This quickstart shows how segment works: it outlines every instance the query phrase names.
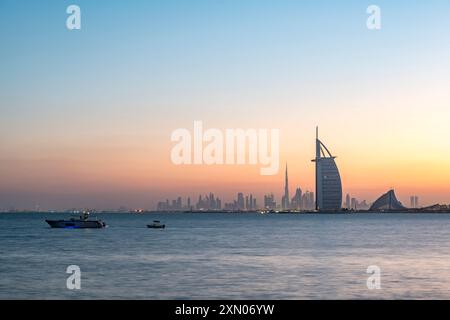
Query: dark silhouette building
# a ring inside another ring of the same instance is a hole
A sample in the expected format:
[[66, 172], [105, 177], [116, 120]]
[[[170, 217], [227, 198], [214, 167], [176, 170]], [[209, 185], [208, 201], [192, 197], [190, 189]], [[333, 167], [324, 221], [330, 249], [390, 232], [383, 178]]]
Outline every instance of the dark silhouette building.
[[372, 205], [369, 210], [371, 211], [396, 210], [402, 210], [406, 209], [396, 197], [394, 190], [389, 190], [388, 192], [384, 194], [375, 201]]
[[313, 161], [316, 167], [316, 194], [315, 209], [318, 211], [336, 211], [341, 210], [342, 204], [342, 187], [340, 175], [335, 160], [336, 157], [332, 155], [325, 145], [318, 139], [318, 128], [316, 128], [316, 157]]

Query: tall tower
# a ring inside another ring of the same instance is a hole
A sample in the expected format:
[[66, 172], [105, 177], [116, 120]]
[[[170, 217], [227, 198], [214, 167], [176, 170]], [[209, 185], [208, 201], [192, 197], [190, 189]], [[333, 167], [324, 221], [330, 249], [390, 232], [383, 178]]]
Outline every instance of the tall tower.
[[283, 200], [282, 205], [283, 205], [283, 209], [288, 210], [286, 209], [290, 209], [290, 207], [289, 203], [290, 203], [289, 199], [289, 195], [288, 178], [288, 171], [287, 164], [286, 162], [285, 177], [285, 184]]
[[319, 167], [318, 169], [319, 164], [320, 152], [320, 141], [318, 138], [318, 126], [316, 126], [316, 147], [315, 166], [315, 193], [316, 197], [315, 202], [315, 209], [318, 210], [319, 210], [319, 206], [317, 198], [319, 194], [318, 189], [318, 184], [319, 186], [318, 179], [318, 175]]
[[315, 186], [316, 190], [315, 209], [318, 211], [336, 211], [341, 210], [342, 204], [342, 186], [339, 171], [335, 162], [335, 158], [323, 143], [319, 140], [318, 133], [318, 127], [316, 127], [316, 156], [313, 162], [315, 162], [315, 174], [316, 182]]

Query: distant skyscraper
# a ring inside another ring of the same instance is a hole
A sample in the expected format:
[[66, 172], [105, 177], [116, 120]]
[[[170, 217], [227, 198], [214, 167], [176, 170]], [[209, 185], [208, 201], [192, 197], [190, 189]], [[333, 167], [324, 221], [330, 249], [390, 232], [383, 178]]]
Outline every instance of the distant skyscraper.
[[216, 200], [216, 209], [221, 210], [222, 206], [221, 200], [217, 197]]
[[191, 199], [189, 196], [187, 199], [187, 206], [190, 211], [191, 208]]
[[346, 196], [346, 203], [345, 207], [348, 209], [351, 209], [350, 196], [348, 193]]
[[335, 162], [335, 157], [331, 155], [331, 154], [324, 144], [318, 139], [318, 128], [316, 128], [316, 157], [314, 160], [316, 168], [316, 200], [315, 206], [316, 210], [323, 211], [329, 210], [334, 211], [340, 210], [342, 206], [342, 186], [339, 171]]
[[314, 203], [314, 193], [307, 190], [302, 196], [301, 207], [304, 210], [313, 210], [315, 206]]
[[358, 209], [358, 202], [356, 198], [351, 198], [351, 209], [356, 210]]
[[274, 200], [274, 196], [273, 194], [269, 194], [264, 196], [264, 208], [270, 210], [272, 210], [276, 208], [276, 202]]
[[238, 193], [237, 198], [237, 205], [239, 210], [244, 210], [245, 206], [244, 196], [243, 193]]
[[289, 199], [289, 195], [288, 178], [288, 173], [287, 164], [286, 162], [285, 176], [285, 180], [284, 195], [282, 198], [282, 209], [286, 210], [290, 209]]
[[302, 208], [302, 190], [299, 188], [297, 188], [294, 196], [292, 199], [291, 203], [291, 207], [292, 209], [301, 210]]
[[419, 200], [418, 196], [410, 196], [410, 208], [419, 208]]
[[197, 202], [196, 207], [197, 210], [201, 209], [202, 203], [203, 202], [202, 197], [200, 194]]
[[314, 192], [310, 192], [309, 194], [309, 198], [308, 201], [309, 207], [310, 209], [314, 209], [315, 207], [315, 196]]

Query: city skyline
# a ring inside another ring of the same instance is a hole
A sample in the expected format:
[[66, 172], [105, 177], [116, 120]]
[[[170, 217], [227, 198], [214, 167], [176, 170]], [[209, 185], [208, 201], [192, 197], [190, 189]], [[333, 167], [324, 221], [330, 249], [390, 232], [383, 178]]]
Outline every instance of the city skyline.
[[[290, 199], [289, 190], [288, 163], [285, 164], [284, 177], [284, 191], [279, 202], [277, 202], [274, 193], [265, 193], [262, 204], [257, 203], [257, 197], [252, 194], [246, 195], [239, 191], [236, 198], [230, 202], [225, 202], [222, 207], [222, 200], [212, 192], [206, 193], [203, 199], [200, 193], [196, 202], [191, 201], [191, 196], [187, 196], [184, 204], [182, 196], [178, 196], [174, 199], [157, 202], [156, 211], [214, 211], [218, 210], [235, 211], [273, 210], [286, 211], [327, 211], [356, 210], [366, 210], [381, 202], [386, 202], [385, 198], [388, 197], [389, 208], [391, 202], [401, 204], [395, 197], [393, 189], [372, 202], [364, 200], [361, 202], [356, 198], [347, 193], [344, 200], [342, 190], [341, 179], [338, 168], [335, 162], [335, 158], [319, 138], [319, 128], [316, 126], [316, 136], [315, 141], [316, 157], [311, 161], [315, 163], [315, 193], [308, 190], [302, 192], [301, 186], [297, 186], [294, 197]], [[110, 208], [106, 211], [132, 211], [141, 212], [152, 210], [145, 206], [131, 209], [123, 205], [117, 210]], [[409, 208], [414, 209], [420, 208], [419, 203], [419, 196], [413, 194], [410, 198], [410, 204]], [[40, 205], [36, 204], [34, 208], [20, 209], [16, 210], [41, 210]], [[64, 210], [78, 211], [84, 209], [81, 207], [74, 207], [70, 209], [64, 207]], [[8, 209], [0, 207], [0, 211], [16, 211], [15, 206]]]
[[[0, 2], [0, 37], [2, 41], [0, 83], [0, 208], [56, 210], [77, 207], [106, 209], [124, 206], [132, 208], [154, 208], [161, 199], [210, 193], [219, 194], [224, 203], [232, 201], [237, 191], [256, 197], [262, 204], [265, 194], [274, 192], [278, 204], [283, 193], [284, 164], [289, 163], [290, 201], [297, 186], [314, 192], [315, 176], [311, 160], [314, 155], [314, 129], [317, 124], [338, 159], [344, 194], [371, 202], [386, 190], [395, 189], [400, 202], [409, 205], [411, 196], [420, 196], [420, 205], [450, 202], [450, 142], [447, 138], [450, 113], [450, 46], [448, 40], [450, 2], [446, 1], [410, 5], [407, 0], [377, 2], [382, 9], [383, 21], [381, 30], [367, 30], [367, 5], [356, 0], [336, 5], [324, 0], [305, 5], [297, 1], [198, 1], [191, 3], [180, 1], [122, 2], [76, 1], [83, 13], [82, 30], [67, 30], [66, 2], [57, 5], [49, 0], [34, 2], [20, 0]], [[274, 128], [280, 130], [279, 172], [272, 176], [260, 176], [258, 165], [175, 165], [170, 161], [171, 133], [178, 128], [191, 128], [194, 120], [201, 120], [207, 128]]]
[[[213, 192], [206, 193], [204, 200], [201, 193], [196, 204], [191, 200], [191, 196], [186, 196], [186, 206], [182, 201], [183, 196], [177, 196], [176, 199], [169, 200], [169, 196], [165, 201], [157, 201], [156, 210], [161, 211], [217, 210], [240, 211], [269, 210], [295, 210], [340, 211], [341, 209], [354, 210], [367, 210], [373, 202], [365, 200], [360, 201], [356, 198], [347, 193], [345, 199], [343, 197], [340, 174], [334, 159], [336, 158], [319, 139], [318, 132], [319, 128], [316, 126], [316, 137], [315, 141], [316, 157], [311, 161], [315, 163], [315, 193], [307, 189], [303, 194], [300, 186], [296, 186], [296, 191], [294, 197], [289, 198], [289, 188], [288, 165], [286, 161], [285, 165], [284, 176], [284, 190], [278, 203], [273, 192], [268, 193], [264, 193], [262, 204], [256, 203], [257, 193], [252, 192], [248, 195], [244, 196], [243, 192], [237, 192], [237, 198], [229, 202], [225, 202], [222, 207], [222, 199], [215, 197]], [[106, 210], [115, 211], [146, 211], [151, 210], [149, 205], [137, 206], [121, 205], [118, 210], [114, 209], [110, 206]], [[8, 207], [0, 207], [0, 211], [31, 210], [41, 211], [41, 205], [37, 203], [33, 207], [23, 208], [17, 208], [13, 206]], [[419, 203], [419, 196], [415, 195], [409, 197], [410, 201], [410, 208], [420, 208]], [[85, 206], [73, 206], [70, 209], [66, 207], [62, 210], [79, 210], [83, 208], [94, 208], [94, 210], [105, 210], [104, 208], [100, 208]], [[322, 202], [331, 200], [331, 207], [325, 207]], [[47, 210], [59, 210], [55, 208], [47, 208]], [[335, 192], [336, 188], [340, 189], [338, 193]], [[432, 203], [435, 204], [448, 204], [447, 203]], [[319, 195], [317, 200], [314, 195]], [[324, 188], [322, 185], [327, 182]]]

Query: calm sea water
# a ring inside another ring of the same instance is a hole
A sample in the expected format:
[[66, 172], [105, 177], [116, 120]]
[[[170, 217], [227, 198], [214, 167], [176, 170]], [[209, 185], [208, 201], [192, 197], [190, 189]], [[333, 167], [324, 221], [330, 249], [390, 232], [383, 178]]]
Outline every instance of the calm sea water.
[[[49, 229], [44, 218], [62, 218], [68, 215], [35, 213], [31, 214], [0, 214], [0, 299], [24, 298], [29, 299], [244, 299], [368, 299], [412, 298], [417, 299], [450, 298], [450, 215], [371, 214], [349, 215], [270, 215], [248, 214], [98, 214], [110, 226], [102, 230], [79, 230]], [[67, 290], [66, 285], [66, 267], [77, 264], [81, 269], [81, 290]], [[366, 283], [369, 276], [366, 272], [369, 265], [381, 267], [381, 290], [368, 290]], [[165, 230], [148, 229], [145, 225], [155, 219], [163, 220], [168, 226]]]

